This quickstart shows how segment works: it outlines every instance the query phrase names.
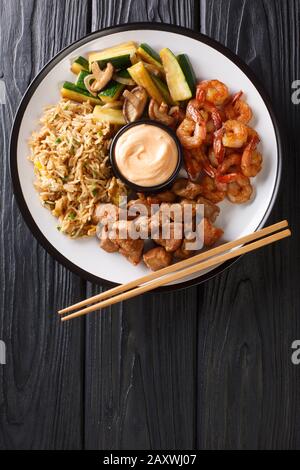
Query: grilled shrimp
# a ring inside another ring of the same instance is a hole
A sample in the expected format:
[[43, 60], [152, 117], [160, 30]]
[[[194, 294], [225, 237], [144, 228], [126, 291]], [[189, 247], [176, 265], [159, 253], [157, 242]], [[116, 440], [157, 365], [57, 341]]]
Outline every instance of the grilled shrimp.
[[211, 119], [206, 122], [207, 135], [204, 143], [209, 146], [213, 145], [215, 129], [216, 129], [215, 125], [212, 119]]
[[219, 164], [217, 157], [215, 153], [214, 148], [215, 147], [211, 146], [208, 151], [208, 158], [211, 165], [215, 168], [216, 168], [220, 165]]
[[184, 149], [184, 158], [185, 168], [187, 172], [189, 177], [192, 181], [196, 181], [199, 177], [201, 173], [203, 168], [202, 161], [200, 158], [197, 158], [197, 154], [194, 152], [199, 150], [198, 149], [192, 150], [193, 149], [190, 150]]
[[241, 159], [241, 169], [243, 174], [247, 177], [255, 177], [261, 171], [262, 167], [262, 155], [256, 149], [257, 145], [259, 141], [258, 137], [253, 137], [252, 139], [245, 149]]
[[216, 158], [218, 162], [219, 165], [223, 162], [225, 155], [225, 148], [223, 144], [224, 130], [223, 128], [222, 128], [217, 131], [216, 131], [214, 135], [213, 146], [213, 151]]
[[196, 99], [193, 99], [189, 101], [189, 102], [186, 109], [186, 117], [194, 121], [195, 122], [201, 123], [203, 121], [207, 122], [208, 118], [208, 114], [204, 112], [201, 102]]
[[250, 107], [246, 102], [241, 99], [243, 92], [241, 91], [232, 97], [232, 98], [225, 108], [225, 112], [227, 120], [236, 120], [244, 124], [248, 124], [251, 120], [253, 116], [253, 113]]
[[228, 183], [227, 192], [227, 196], [230, 201], [235, 204], [241, 204], [245, 203], [249, 201], [252, 195], [253, 191], [249, 178], [241, 173], [231, 173], [233, 174], [228, 174], [221, 177], [223, 182]]
[[202, 170], [211, 177], [214, 178], [216, 174], [216, 170], [210, 163], [208, 158], [204, 152], [201, 147], [200, 148], [189, 150], [185, 150], [184, 154], [185, 164], [186, 169], [189, 176], [192, 181], [196, 181], [199, 177], [202, 171]]
[[211, 80], [209, 81], [204, 81], [198, 84], [197, 89], [197, 93], [196, 98], [199, 99], [200, 93], [205, 92], [205, 99], [216, 106], [222, 106], [229, 97], [229, 91], [227, 86], [223, 83], [217, 80]]
[[184, 110], [178, 106], [174, 106], [170, 108], [169, 115], [173, 117], [176, 121], [176, 124], [179, 125], [185, 119], [186, 115]]
[[215, 180], [207, 175], [205, 176], [204, 176], [200, 184], [202, 189], [201, 191], [201, 195], [207, 199], [215, 204], [217, 204], [221, 202], [225, 199], [226, 194], [225, 189], [227, 189], [227, 185], [224, 185], [224, 188], [218, 187], [218, 186]]
[[186, 149], [193, 149], [201, 146], [206, 137], [206, 125], [205, 121], [202, 121], [201, 124], [187, 118], [186, 117], [180, 125], [177, 130], [177, 135], [182, 145]]
[[218, 168], [218, 172], [219, 174], [224, 175], [228, 173], [235, 173], [239, 171], [240, 170], [242, 157], [240, 154], [233, 153], [235, 154], [230, 154]]
[[201, 194], [202, 189], [201, 185], [197, 184], [194, 183], [188, 180], [189, 179], [179, 178], [175, 183], [172, 188], [172, 192], [174, 192], [177, 196], [191, 200], [195, 199], [197, 197]]
[[255, 130], [249, 126], [246, 125], [247, 131], [248, 132], [248, 136], [246, 144], [247, 146], [250, 143], [253, 138], [258, 138], [259, 142], [260, 140], [260, 139], [259, 135], [256, 130]]
[[210, 162], [208, 158], [204, 153], [202, 159], [203, 169], [206, 174], [212, 178], [215, 178], [216, 174], [216, 170]]
[[229, 120], [224, 123], [222, 130], [223, 132], [222, 143], [224, 147], [236, 148], [240, 148], [247, 143], [248, 135], [248, 128], [242, 123], [236, 120]]
[[196, 121], [200, 119], [204, 119], [207, 123], [209, 120], [209, 116], [210, 114], [215, 128], [215, 130], [218, 129], [222, 126], [222, 118], [220, 112], [215, 105], [210, 102], [206, 100], [205, 92], [202, 90], [197, 94], [197, 98], [189, 101], [187, 108], [187, 116]]

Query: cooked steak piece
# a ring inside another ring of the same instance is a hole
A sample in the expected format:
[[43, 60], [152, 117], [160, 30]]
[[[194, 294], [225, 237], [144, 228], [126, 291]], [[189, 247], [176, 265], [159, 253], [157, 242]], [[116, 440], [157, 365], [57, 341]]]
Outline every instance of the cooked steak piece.
[[157, 271], [166, 267], [172, 264], [172, 254], [167, 252], [166, 251], [163, 247], [158, 247], [152, 249], [145, 254], [144, 254], [143, 258], [145, 263], [147, 267], [153, 271]]

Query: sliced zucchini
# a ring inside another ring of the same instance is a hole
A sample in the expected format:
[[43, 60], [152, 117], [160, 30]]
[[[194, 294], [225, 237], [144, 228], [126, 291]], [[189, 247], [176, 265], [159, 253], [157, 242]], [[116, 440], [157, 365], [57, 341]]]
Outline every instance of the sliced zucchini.
[[95, 119], [101, 121], [107, 122], [111, 124], [121, 125], [125, 125], [126, 123], [122, 110], [109, 108], [104, 108], [104, 109], [100, 106], [95, 106], [93, 114], [94, 118]]
[[174, 101], [184, 101], [190, 99], [193, 95], [192, 91], [189, 86], [184, 74], [181, 68], [177, 59], [170, 49], [165, 48], [160, 51], [160, 54], [166, 75], [166, 79], [171, 96]]
[[133, 54], [131, 56], [131, 64], [134, 65], [140, 61], [141, 59], [137, 53]]
[[172, 106], [176, 104], [172, 99], [168, 89], [167, 84], [160, 79], [160, 78], [153, 75], [152, 74], [152, 79], [155, 84], [164, 98], [164, 102], [170, 106]]
[[112, 61], [114, 59], [122, 57], [122, 61], [124, 60], [124, 56], [128, 57], [136, 53], [137, 47], [134, 42], [127, 42], [111, 48], [98, 52], [91, 53], [89, 56], [89, 67], [91, 70], [91, 64], [96, 61], [105, 64]]
[[112, 64], [116, 70], [124, 69], [125, 68], [130, 67], [131, 63], [130, 55], [129, 54], [115, 57], [111, 57], [106, 59], [96, 61], [101, 69], [104, 69], [108, 63]]
[[184, 74], [189, 87], [192, 92], [193, 97], [196, 91], [196, 87], [197, 81], [195, 73], [189, 58], [187, 54], [181, 54], [177, 56], [177, 58], [178, 62]]
[[88, 71], [89, 69], [89, 62], [84, 57], [80, 56], [73, 62], [71, 69], [72, 72], [77, 75], [83, 70]]
[[121, 70], [116, 74], [122, 78], [126, 78], [130, 79], [131, 78], [130, 74], [126, 68], [125, 70]]
[[142, 62], [138, 62], [138, 63], [129, 68], [128, 71], [133, 79], [137, 84], [137, 85], [141, 86], [146, 89], [147, 93], [156, 101], [160, 104], [164, 101], [164, 97], [158, 88], [155, 84], [151, 76], [147, 70]]
[[154, 50], [148, 44], [142, 43], [139, 47], [137, 51], [140, 57], [146, 62], [155, 66], [160, 70], [163, 71], [163, 68], [161, 59], [158, 53]]
[[84, 83], [85, 78], [91, 74], [88, 71], [82, 70], [78, 75], [77, 79], [75, 83], [76, 86], [81, 89], [87, 91], [87, 89]]
[[61, 90], [61, 96], [64, 98], [78, 102], [82, 102], [89, 101], [93, 104], [97, 105], [101, 104], [101, 103], [100, 99], [93, 96], [87, 91], [81, 89], [74, 84], [70, 82], [65, 82], [62, 89]]
[[118, 100], [121, 94], [125, 87], [126, 86], [113, 80], [107, 85], [107, 87], [100, 92], [99, 97], [103, 102], [107, 103]]

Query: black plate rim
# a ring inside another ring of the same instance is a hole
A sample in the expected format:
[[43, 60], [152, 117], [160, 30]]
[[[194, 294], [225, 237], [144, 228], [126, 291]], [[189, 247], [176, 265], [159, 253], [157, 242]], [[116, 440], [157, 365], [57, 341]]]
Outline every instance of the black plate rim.
[[[9, 151], [10, 159], [10, 171], [14, 193], [18, 206], [27, 225], [36, 239], [44, 248], [50, 254], [60, 263], [71, 271], [87, 281], [113, 288], [117, 284], [94, 275], [82, 269], [63, 256], [48, 240], [39, 229], [33, 218], [24, 198], [20, 183], [17, 166], [17, 146], [20, 127], [24, 113], [31, 98], [39, 85], [52, 68], [73, 51], [91, 41], [111, 34], [134, 30], [156, 30], [184, 35], [210, 46], [228, 58], [243, 71], [258, 91], [266, 106], [271, 117], [276, 136], [278, 152], [278, 164], [276, 180], [271, 200], [263, 218], [256, 229], [257, 231], [264, 226], [269, 218], [279, 192], [282, 170], [282, 164], [283, 142], [278, 122], [272, 107], [271, 100], [260, 81], [246, 63], [225, 46], [203, 34], [184, 27], [161, 23], [134, 22], [136, 23], [121, 24], [117, 26], [104, 28], [98, 31], [89, 34], [66, 47], [45, 65], [29, 86], [17, 110], [12, 128]], [[166, 292], [183, 289], [204, 283], [222, 273], [237, 262], [241, 258], [237, 258], [223, 264], [206, 274], [181, 283], [159, 288], [155, 292]]]

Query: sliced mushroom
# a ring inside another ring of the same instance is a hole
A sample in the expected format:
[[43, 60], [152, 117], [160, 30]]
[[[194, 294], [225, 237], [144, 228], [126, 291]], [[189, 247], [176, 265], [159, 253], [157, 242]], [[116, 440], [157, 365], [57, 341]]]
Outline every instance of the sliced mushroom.
[[172, 126], [176, 123], [176, 119], [168, 114], [169, 112], [169, 108], [167, 104], [163, 102], [160, 106], [154, 99], [151, 99], [149, 106], [149, 115], [150, 119], [158, 121], [168, 126]]
[[93, 74], [89, 74], [91, 75], [87, 75], [84, 79], [84, 84], [86, 88], [89, 92], [92, 95], [96, 97], [97, 95], [97, 93], [91, 90], [91, 84], [92, 80], [94, 83], [95, 79], [95, 78]]
[[148, 97], [146, 90], [142, 87], [138, 86], [131, 90], [132, 91], [126, 90], [124, 91], [123, 95], [125, 98], [125, 100], [123, 108], [123, 112], [125, 119], [127, 123], [133, 122], [139, 119], [142, 115], [146, 106]]
[[90, 93], [95, 96], [107, 85], [112, 78], [114, 73], [114, 68], [112, 64], [108, 63], [105, 69], [102, 70], [97, 62], [92, 63], [92, 74], [88, 75], [84, 80], [84, 84]]

